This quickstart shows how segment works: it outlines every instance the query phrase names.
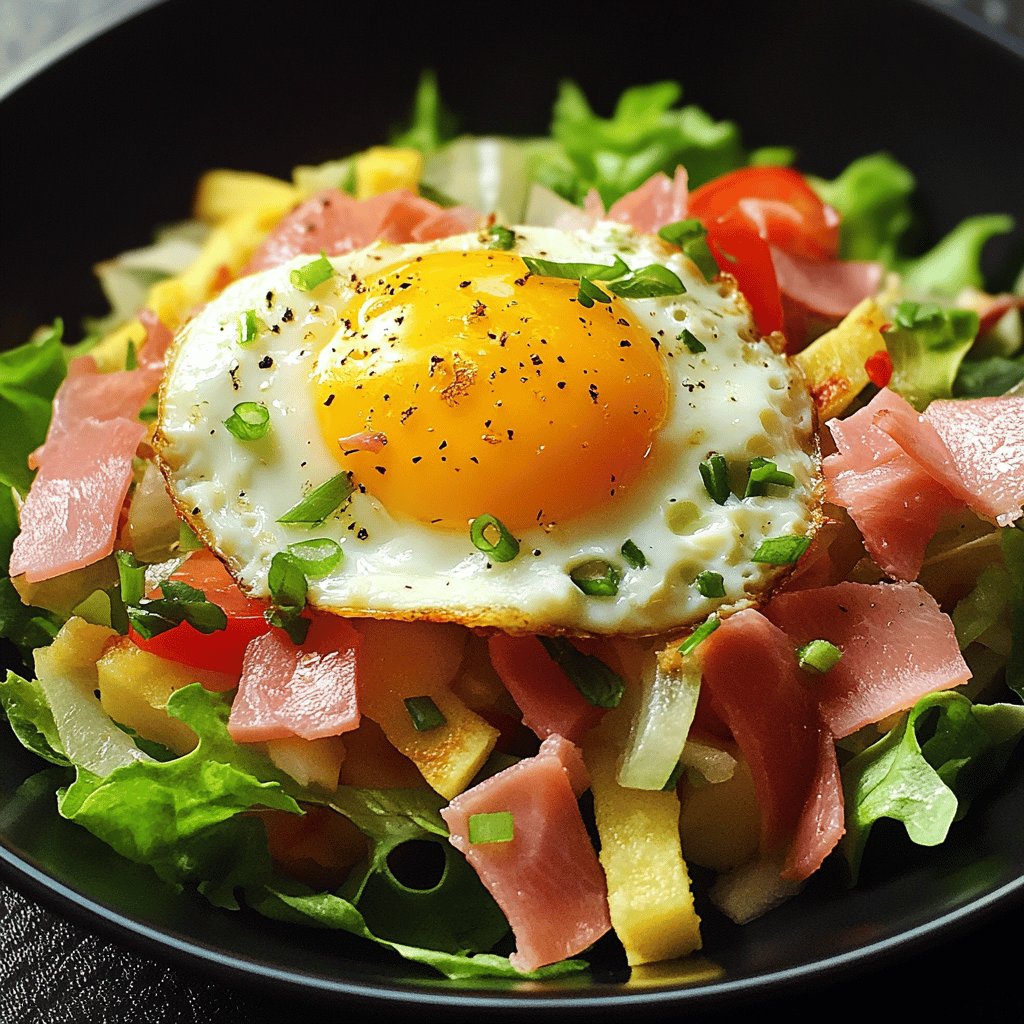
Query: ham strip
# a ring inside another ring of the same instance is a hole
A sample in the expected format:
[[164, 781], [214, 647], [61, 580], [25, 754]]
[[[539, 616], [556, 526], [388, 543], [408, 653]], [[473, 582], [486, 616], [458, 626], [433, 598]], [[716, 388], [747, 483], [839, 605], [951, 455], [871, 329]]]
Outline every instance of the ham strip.
[[[614, 203], [607, 212], [606, 218], [628, 224], [638, 231], [655, 235], [665, 225], [686, 219], [688, 203], [688, 176], [684, 167], [678, 165], [672, 179], [662, 172], [656, 173], [643, 184]], [[588, 195], [588, 213], [595, 206]]]
[[881, 263], [865, 261], [819, 260], [813, 261], [792, 255], [776, 246], [771, 246], [771, 255], [779, 286], [785, 299], [798, 303], [805, 310], [831, 320], [841, 320], [862, 300], [876, 293], [884, 275]]

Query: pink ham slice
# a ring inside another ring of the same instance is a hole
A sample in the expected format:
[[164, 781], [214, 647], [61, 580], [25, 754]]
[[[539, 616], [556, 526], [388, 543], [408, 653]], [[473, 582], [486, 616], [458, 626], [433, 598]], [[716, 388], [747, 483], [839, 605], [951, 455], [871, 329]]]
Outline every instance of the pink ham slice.
[[[580, 813], [573, 787], [587, 782], [579, 751], [561, 737], [545, 739], [537, 755], [516, 764], [458, 796], [441, 813], [450, 830], [450, 842], [464, 854], [509, 920], [518, 946], [510, 961], [517, 970], [529, 971], [580, 953], [611, 929], [604, 875]], [[469, 819], [474, 814], [511, 812], [514, 835], [509, 842], [469, 843]]]
[[686, 218], [688, 205], [688, 177], [685, 168], [678, 166], [672, 179], [662, 172], [656, 173], [643, 184], [614, 203], [607, 212], [607, 219], [629, 224], [637, 231], [653, 234], [666, 225]]
[[874, 561], [888, 574], [899, 579], [913, 580], [919, 572], [927, 545], [944, 514], [962, 507], [963, 503], [910, 458], [896, 442], [874, 424], [879, 413], [910, 407], [903, 399], [884, 388], [867, 406], [845, 420], [833, 419], [827, 423], [839, 451], [822, 461], [828, 500], [848, 510], [862, 535], [867, 549]]
[[339, 190], [327, 188], [306, 200], [284, 217], [259, 247], [242, 272], [248, 274], [279, 265], [300, 254], [317, 254], [322, 251], [331, 256], [344, 254], [379, 240], [401, 243], [427, 241], [474, 229], [479, 221], [479, 214], [465, 207], [446, 209], [407, 190], [397, 190], [364, 200], [358, 200]]
[[875, 424], [898, 444], [908, 456], [952, 495], [966, 503], [979, 514], [1005, 527], [1021, 516], [1024, 499], [1024, 397], [1006, 396], [968, 400], [941, 400], [932, 402], [922, 416], [905, 402], [881, 409], [875, 417]]
[[146, 338], [142, 347], [138, 354], [139, 367], [144, 370], [154, 370], [163, 371], [166, 353], [173, 340], [173, 333], [159, 319], [153, 311], [144, 308], [138, 313], [138, 318], [146, 330]]
[[257, 742], [296, 736], [310, 740], [339, 735], [356, 728], [360, 721], [357, 686], [359, 637], [353, 626], [342, 618], [324, 614], [314, 616], [305, 643], [296, 647], [284, 632], [276, 629], [251, 641], [246, 649], [238, 691], [231, 708], [227, 730], [237, 742]]
[[792, 255], [772, 245], [771, 254], [779, 286], [785, 298], [797, 303], [804, 309], [827, 319], [839, 320], [852, 310], [863, 299], [876, 293], [881, 282], [883, 271], [881, 263], [865, 261], [809, 260]]
[[760, 613], [749, 608], [729, 616], [702, 646], [704, 664], [701, 699], [710, 701], [710, 709], [729, 729], [751, 770], [761, 815], [761, 848], [765, 856], [785, 852], [784, 877], [798, 881], [812, 874], [834, 847], [843, 833], [843, 805], [834, 745], [813, 696], [801, 676], [790, 637]]
[[926, 590], [914, 583], [868, 584], [845, 582], [834, 586], [777, 595], [766, 608], [765, 615], [789, 637], [793, 648], [818, 638], [830, 641], [844, 653], [837, 665], [821, 676], [808, 676], [825, 720], [836, 739], [848, 736], [861, 727], [913, 706], [923, 695], [966, 683], [971, 674], [959, 650], [951, 621]]

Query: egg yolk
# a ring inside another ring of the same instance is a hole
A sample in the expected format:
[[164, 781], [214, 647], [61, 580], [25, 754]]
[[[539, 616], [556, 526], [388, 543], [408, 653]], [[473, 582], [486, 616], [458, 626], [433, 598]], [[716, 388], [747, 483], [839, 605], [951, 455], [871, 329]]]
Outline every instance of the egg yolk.
[[465, 529], [468, 520], [489, 512], [515, 532], [537, 524], [546, 528], [618, 500], [639, 475], [666, 414], [670, 390], [657, 339], [644, 332], [628, 308], [617, 299], [586, 308], [578, 302], [576, 281], [530, 275], [520, 256], [500, 251], [429, 253], [353, 283], [356, 293], [340, 312], [341, 330], [321, 353], [315, 379], [320, 430], [343, 467], [392, 514], [449, 529]]

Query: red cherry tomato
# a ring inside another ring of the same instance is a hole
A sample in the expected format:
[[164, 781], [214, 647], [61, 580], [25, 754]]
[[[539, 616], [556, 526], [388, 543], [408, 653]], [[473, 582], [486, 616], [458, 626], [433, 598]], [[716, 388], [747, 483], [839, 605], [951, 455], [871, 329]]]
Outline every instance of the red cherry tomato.
[[194, 551], [171, 577], [203, 591], [209, 601], [221, 607], [227, 615], [227, 628], [208, 634], [201, 633], [185, 622], [150, 639], [144, 639], [133, 630], [128, 633], [135, 644], [149, 653], [192, 667], [221, 672], [237, 677], [240, 673], [245, 650], [250, 641], [268, 632], [270, 628], [263, 615], [268, 602], [249, 599], [241, 591], [222, 563], [209, 550]]
[[798, 171], [780, 167], [747, 167], [730, 172], [699, 187], [689, 196], [689, 213], [703, 222], [706, 227], [738, 210], [748, 218], [761, 238], [795, 256], [813, 260], [834, 259], [838, 251], [839, 217], [835, 210], [823, 203]]

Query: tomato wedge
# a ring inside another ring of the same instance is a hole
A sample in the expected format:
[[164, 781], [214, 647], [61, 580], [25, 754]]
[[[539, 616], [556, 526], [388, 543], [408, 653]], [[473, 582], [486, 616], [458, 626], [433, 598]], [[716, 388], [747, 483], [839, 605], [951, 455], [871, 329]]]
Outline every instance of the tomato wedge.
[[[219, 559], [206, 549], [193, 552], [170, 577], [203, 591], [209, 601], [220, 606], [228, 616], [226, 629], [207, 634], [200, 633], [186, 622], [146, 640], [133, 630], [128, 631], [130, 638], [138, 646], [149, 653], [195, 668], [207, 669], [229, 674], [236, 678], [240, 675], [244, 653], [250, 641], [268, 632], [270, 628], [263, 615], [268, 602], [246, 598]], [[148, 596], [158, 596], [155, 591]]]
[[817, 261], [837, 258], [840, 219], [835, 210], [823, 202], [797, 171], [782, 167], [747, 167], [730, 172], [699, 187], [689, 197], [689, 215], [700, 219], [710, 231], [711, 224], [738, 210], [747, 218], [761, 238], [795, 256]]

